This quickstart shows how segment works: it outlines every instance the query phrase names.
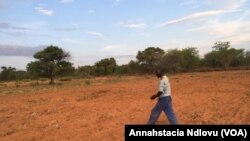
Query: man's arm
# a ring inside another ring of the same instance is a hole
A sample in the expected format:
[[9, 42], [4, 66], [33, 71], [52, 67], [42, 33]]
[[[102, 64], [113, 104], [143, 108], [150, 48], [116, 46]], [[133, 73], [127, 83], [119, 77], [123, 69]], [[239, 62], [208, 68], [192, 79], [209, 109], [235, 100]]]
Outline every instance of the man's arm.
[[162, 91], [158, 91], [158, 93], [154, 95], [151, 96], [150, 99], [153, 100], [163, 94], [163, 92]]

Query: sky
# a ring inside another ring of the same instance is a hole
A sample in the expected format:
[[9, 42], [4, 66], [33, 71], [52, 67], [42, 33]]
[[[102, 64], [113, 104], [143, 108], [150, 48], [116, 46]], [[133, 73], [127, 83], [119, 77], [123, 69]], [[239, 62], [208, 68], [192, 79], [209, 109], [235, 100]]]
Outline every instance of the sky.
[[131, 60], [135, 60], [138, 51], [142, 51], [149, 47], [159, 47], [166, 51], [170, 49], [181, 49], [189, 47], [197, 47], [201, 56], [211, 51], [215, 42], [220, 41], [224, 42], [229, 41], [234, 48], [242, 48], [246, 51], [250, 51], [250, 4], [249, 0], [0, 0], [0, 66], [10, 66], [25, 71], [27, 63], [34, 61], [33, 54], [50, 45], [55, 45], [70, 53], [71, 57], [70, 61], [75, 67], [87, 65], [94, 65], [95, 62], [105, 58], [114, 57], [119, 65], [128, 63]]

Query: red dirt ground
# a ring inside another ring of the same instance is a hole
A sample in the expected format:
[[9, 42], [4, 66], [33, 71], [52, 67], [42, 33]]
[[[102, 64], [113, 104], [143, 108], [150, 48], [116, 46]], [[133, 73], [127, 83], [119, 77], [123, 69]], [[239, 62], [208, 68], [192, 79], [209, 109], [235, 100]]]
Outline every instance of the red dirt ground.
[[[77, 141], [119, 141], [124, 140], [124, 124], [145, 124], [156, 101], [148, 98], [157, 91], [157, 79], [153, 76], [123, 76], [121, 77], [99, 78], [88, 80], [79, 79], [66, 82], [61, 82], [57, 85], [51, 86], [41, 84], [37, 86], [33, 84], [29, 85], [21, 84], [17, 86], [9, 84], [0, 84], [0, 141], [64, 141], [68, 140]], [[191, 73], [173, 75], [169, 76], [171, 84], [174, 109], [181, 124], [250, 124], [250, 71], [229, 71], [227, 72]], [[156, 124], [169, 124], [163, 112]]]

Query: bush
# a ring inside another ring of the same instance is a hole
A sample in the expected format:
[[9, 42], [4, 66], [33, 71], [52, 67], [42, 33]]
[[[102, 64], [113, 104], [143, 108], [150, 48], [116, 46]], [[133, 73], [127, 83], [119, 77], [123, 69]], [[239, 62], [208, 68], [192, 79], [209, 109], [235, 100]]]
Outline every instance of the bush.
[[89, 80], [85, 80], [85, 85], [90, 85], [91, 83], [91, 81]]
[[65, 78], [58, 79], [61, 81], [72, 81], [72, 78], [67, 77]]
[[45, 78], [39, 78], [40, 81], [47, 81], [49, 79]]
[[22, 84], [18, 81], [16, 81], [15, 84], [16, 87], [20, 87], [21, 85], [19, 84]]

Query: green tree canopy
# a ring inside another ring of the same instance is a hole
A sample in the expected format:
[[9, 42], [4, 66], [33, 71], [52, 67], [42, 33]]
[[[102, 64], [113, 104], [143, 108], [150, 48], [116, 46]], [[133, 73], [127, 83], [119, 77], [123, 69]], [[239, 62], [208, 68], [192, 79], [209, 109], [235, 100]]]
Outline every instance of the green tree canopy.
[[88, 77], [92, 75], [94, 75], [94, 66], [87, 65], [85, 66], [79, 66], [76, 71], [78, 72], [76, 72], [77, 74], [78, 75], [82, 77]]
[[7, 81], [12, 80], [16, 78], [15, 71], [16, 73], [16, 68], [12, 67], [9, 67], [3, 66], [1, 67], [2, 71], [0, 74], [0, 80], [3, 81]]
[[143, 67], [144, 67], [147, 72], [152, 72], [157, 68], [159, 67], [161, 59], [163, 58], [164, 54], [164, 50], [160, 49], [162, 48], [156, 47], [149, 47], [147, 48], [143, 51], [138, 51], [136, 58], [137, 59], [139, 64]]
[[184, 71], [192, 71], [197, 68], [200, 62], [200, 58], [198, 52], [199, 52], [197, 48], [193, 47], [190, 47], [182, 49], [181, 53], [182, 55], [182, 67]]
[[239, 66], [243, 64], [244, 62], [244, 51], [245, 50], [241, 49], [230, 48], [230, 42], [224, 42], [218, 41], [219, 42], [215, 42], [214, 46], [213, 47], [211, 47], [215, 49], [213, 51], [206, 54], [204, 60], [205, 58], [205, 63], [206, 63], [208, 67], [222, 67], [226, 68], [234, 66]]
[[54, 79], [56, 75], [62, 74], [62, 72], [66, 72], [73, 69], [72, 64], [73, 63], [68, 62], [68, 60], [70, 56], [70, 54], [66, 52], [62, 49], [56, 46], [51, 45], [46, 48], [45, 49], [34, 54], [34, 58], [38, 60], [37, 61], [31, 62], [28, 64], [27, 65], [27, 71], [34, 75], [39, 76], [44, 76], [50, 78], [50, 84], [54, 84]]
[[115, 72], [115, 69], [117, 65], [116, 60], [113, 58], [107, 58], [103, 59], [95, 63], [95, 73], [98, 75], [107, 75], [111, 74]]
[[181, 51], [177, 49], [171, 49], [167, 51], [162, 61], [163, 66], [162, 70], [163, 69], [171, 73], [176, 73], [181, 71], [183, 69], [181, 68], [183, 57]]
[[249, 66], [250, 66], [250, 51], [247, 51], [245, 55], [245, 64]]

